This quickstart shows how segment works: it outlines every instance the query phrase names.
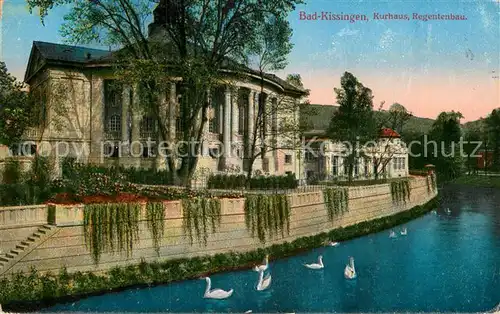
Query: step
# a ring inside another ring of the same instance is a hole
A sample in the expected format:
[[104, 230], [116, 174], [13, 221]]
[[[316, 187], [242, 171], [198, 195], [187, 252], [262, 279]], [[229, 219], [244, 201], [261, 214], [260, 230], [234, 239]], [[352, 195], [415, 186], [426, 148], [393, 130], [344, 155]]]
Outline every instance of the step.
[[37, 240], [33, 237], [31, 236], [27, 238], [29, 241], [34, 242]]
[[10, 253], [18, 255], [21, 253], [22, 253], [23, 250], [19, 250], [13, 249], [10, 251]]
[[30, 242], [26, 241], [21, 241], [21, 244], [26, 247], [29, 247], [30, 246]]
[[37, 233], [47, 234], [45, 233], [49, 230], [45, 229], [40, 228], [40, 229], [37, 230]]
[[34, 232], [32, 236], [35, 237], [40, 238], [41, 236], [39, 233], [35, 232], [35, 234]]
[[7, 258], [8, 257], [3, 256], [0, 256], [0, 261], [7, 262], [11, 261]]
[[11, 259], [16, 257], [17, 256], [11, 253], [7, 253], [5, 254], [8, 258], [12, 258]]
[[23, 245], [16, 245], [16, 249], [21, 250], [25, 251], [24, 250], [30, 245], [26, 245], [22, 244]]

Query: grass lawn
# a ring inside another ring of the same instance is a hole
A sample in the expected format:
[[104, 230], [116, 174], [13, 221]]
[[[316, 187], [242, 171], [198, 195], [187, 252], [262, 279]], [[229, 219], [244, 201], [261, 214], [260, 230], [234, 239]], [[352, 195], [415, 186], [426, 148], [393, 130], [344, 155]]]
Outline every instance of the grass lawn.
[[500, 190], [500, 176], [470, 175], [465, 175], [452, 181], [454, 183], [475, 186], [482, 187], [486, 187], [499, 188]]

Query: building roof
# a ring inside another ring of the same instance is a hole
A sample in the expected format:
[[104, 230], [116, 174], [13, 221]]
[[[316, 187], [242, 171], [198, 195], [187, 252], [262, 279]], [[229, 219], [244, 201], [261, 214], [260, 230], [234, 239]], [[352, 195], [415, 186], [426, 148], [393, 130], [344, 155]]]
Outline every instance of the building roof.
[[380, 137], [383, 138], [399, 138], [401, 137], [399, 133], [390, 128], [382, 128], [380, 132]]
[[37, 41], [33, 41], [33, 45], [37, 47], [41, 54], [46, 60], [59, 61], [63, 61], [79, 63], [89, 63], [97, 60], [104, 57], [111, 55], [112, 51], [75, 46]]
[[[78, 66], [85, 66], [90, 65], [106, 67], [114, 61], [117, 51], [113, 51], [97, 49], [53, 43], [34, 41], [25, 75], [25, 82], [28, 82], [44, 65], [51, 64]], [[291, 84], [275, 75], [268, 73], [264, 73], [264, 77], [287, 91], [303, 95], [307, 93], [305, 89]], [[255, 75], [260, 75], [260, 72], [240, 65], [243, 71]]]

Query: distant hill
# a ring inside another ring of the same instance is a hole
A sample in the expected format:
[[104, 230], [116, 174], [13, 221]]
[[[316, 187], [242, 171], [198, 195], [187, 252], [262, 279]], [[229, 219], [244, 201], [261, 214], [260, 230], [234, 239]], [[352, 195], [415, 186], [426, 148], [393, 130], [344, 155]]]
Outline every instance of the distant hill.
[[[318, 135], [324, 133], [328, 128], [331, 119], [334, 113], [338, 110], [338, 106], [330, 105], [311, 104], [302, 110], [300, 115], [303, 128], [310, 134]], [[404, 132], [419, 133], [427, 133], [430, 129], [435, 120], [431, 119], [412, 116], [404, 127]], [[375, 111], [375, 114], [387, 114], [387, 111]]]

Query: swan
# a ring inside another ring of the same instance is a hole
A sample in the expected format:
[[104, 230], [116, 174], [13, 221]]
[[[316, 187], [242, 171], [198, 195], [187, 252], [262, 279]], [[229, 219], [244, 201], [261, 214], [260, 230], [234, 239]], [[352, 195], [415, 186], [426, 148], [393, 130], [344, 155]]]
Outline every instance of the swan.
[[350, 257], [349, 262], [349, 264], [347, 264], [344, 271], [344, 275], [346, 279], [355, 279], [357, 276], [355, 269], [354, 262], [354, 258], [352, 257]]
[[252, 313], [252, 310], [249, 310], [244, 313], [244, 314], [248, 314]]
[[264, 259], [263, 264], [259, 265], [254, 267], [254, 271], [258, 272], [262, 270], [263, 271], [267, 270], [269, 265], [269, 255], [266, 255]]
[[395, 238], [396, 236], [395, 232], [392, 230], [391, 229], [389, 237], [391, 238]]
[[318, 263], [306, 264], [304, 264], [304, 266], [310, 269], [323, 269], [324, 267], [324, 265], [322, 260], [322, 256], [321, 254], [318, 258]]
[[451, 214], [451, 210], [448, 208], [445, 209], [446, 214]]
[[226, 291], [219, 289], [215, 289], [211, 290], [211, 280], [209, 277], [205, 277], [206, 282], [207, 284], [204, 295], [204, 298], [217, 299], [224, 299], [228, 298], [232, 295], [233, 291], [233, 289], [228, 290], [230, 291]]
[[259, 280], [256, 289], [257, 291], [261, 291], [265, 290], [270, 287], [271, 281], [271, 276], [269, 273], [264, 279], [264, 271], [259, 271]]
[[432, 213], [434, 215], [438, 214], [437, 213], [437, 211], [436, 210], [432, 210], [431, 214]]
[[336, 247], [340, 244], [337, 242], [336, 242], [331, 241], [327, 244], [332, 247]]
[[400, 233], [401, 235], [406, 236], [407, 234], [407, 228], [406, 227], [404, 228], [403, 229]]

